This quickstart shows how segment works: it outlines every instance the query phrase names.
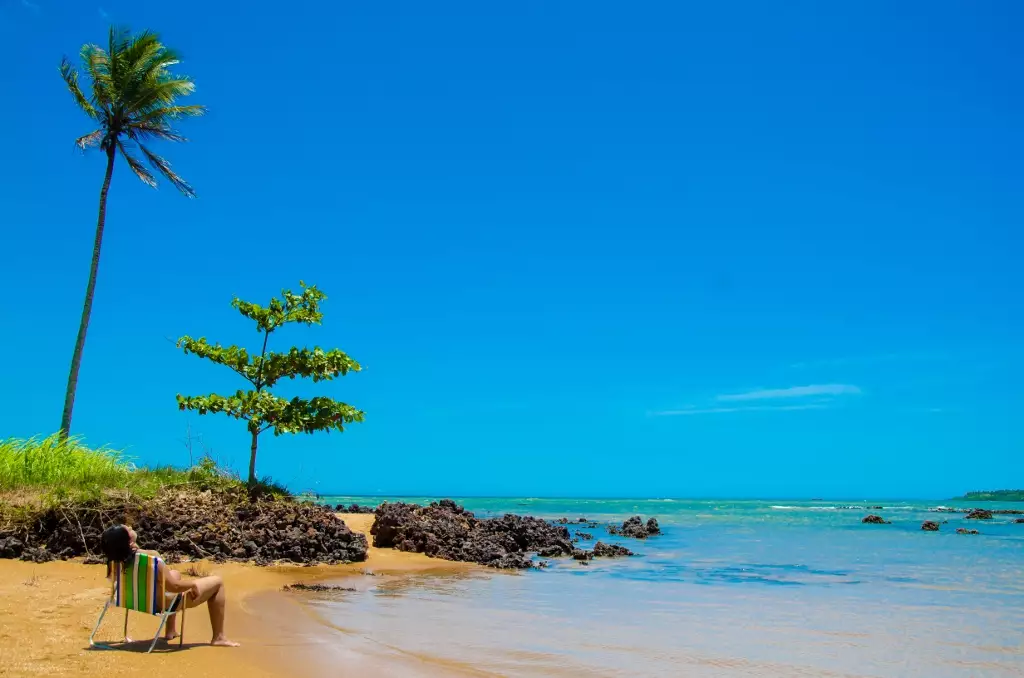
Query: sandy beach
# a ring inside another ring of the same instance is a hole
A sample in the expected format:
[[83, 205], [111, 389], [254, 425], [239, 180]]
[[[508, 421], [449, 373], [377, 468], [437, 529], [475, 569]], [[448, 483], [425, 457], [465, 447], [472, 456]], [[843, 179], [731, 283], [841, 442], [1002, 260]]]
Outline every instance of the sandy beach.
[[[71, 561], [40, 564], [0, 559], [0, 675], [9, 676], [111, 676], [161, 673], [186, 674], [193, 678], [243, 674], [250, 677], [315, 675], [331, 664], [331, 675], [387, 676], [401, 675], [423, 660], [413, 656], [389, 656], [389, 652], [367, 652], [359, 642], [336, 648], [340, 628], [330, 628], [318, 617], [305, 594], [281, 592], [283, 585], [346, 579], [345, 585], [360, 588], [381, 578], [367, 576], [365, 572], [387, 577], [413, 576], [419, 573], [466, 571], [475, 566], [438, 560], [419, 555], [371, 547], [366, 562], [340, 566], [283, 566], [262, 568], [238, 563], [196, 563], [200, 568], [224, 578], [229, 598], [227, 625], [229, 636], [243, 644], [239, 650], [207, 646], [211, 633], [206, 608], [191, 609], [186, 615], [184, 651], [160, 642], [152, 654], [144, 654], [148, 644], [140, 640], [155, 633], [156, 620], [132, 613], [128, 633], [136, 642], [120, 651], [89, 649], [88, 637], [109, 591], [104, 566]], [[107, 615], [97, 639], [117, 641], [124, 615], [113, 611]], [[371, 515], [339, 515], [353, 530], [367, 534], [375, 516]], [[463, 673], [458, 666], [434, 667], [454, 676]]]

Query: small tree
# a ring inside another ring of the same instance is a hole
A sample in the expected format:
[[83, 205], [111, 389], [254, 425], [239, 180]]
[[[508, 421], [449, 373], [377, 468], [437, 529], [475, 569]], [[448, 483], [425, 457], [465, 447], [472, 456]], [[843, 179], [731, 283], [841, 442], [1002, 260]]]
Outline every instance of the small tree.
[[266, 352], [270, 334], [287, 323], [321, 324], [323, 315], [318, 306], [327, 297], [313, 285], [308, 287], [301, 281], [302, 294], [294, 294], [289, 290], [282, 291], [283, 300], [274, 297], [266, 308], [234, 297], [232, 304], [242, 315], [256, 322], [258, 332], [263, 334], [261, 354], [251, 356], [244, 348], [208, 343], [206, 339], [183, 336], [176, 344], [187, 354], [191, 353], [230, 368], [252, 384], [253, 390], [238, 390], [233, 396], [190, 396], [176, 395], [180, 411], [195, 410], [201, 415], [222, 412], [236, 419], [244, 420], [251, 435], [251, 450], [248, 478], [250, 486], [256, 482], [256, 459], [259, 434], [272, 428], [275, 436], [290, 433], [344, 430], [344, 425], [364, 420], [364, 412], [321, 395], [308, 400], [296, 397], [288, 401], [269, 392], [282, 378], [307, 377], [316, 382], [333, 379], [361, 369], [359, 364], [341, 351], [292, 347], [287, 353]]

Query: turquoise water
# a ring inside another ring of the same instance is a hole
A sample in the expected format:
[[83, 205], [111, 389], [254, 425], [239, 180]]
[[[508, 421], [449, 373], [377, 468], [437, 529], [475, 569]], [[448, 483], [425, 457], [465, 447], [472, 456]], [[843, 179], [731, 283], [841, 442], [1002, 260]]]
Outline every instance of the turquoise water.
[[[930, 513], [935, 501], [798, 501], [467, 499], [458, 501], [481, 516], [512, 512], [554, 519], [586, 517], [607, 524], [636, 514], [657, 517], [666, 534], [644, 541], [610, 538], [603, 528], [587, 530], [597, 538], [625, 544], [641, 555], [625, 560], [598, 560], [588, 567], [557, 559], [550, 569], [523, 573], [432, 576], [376, 581], [370, 577], [360, 594], [320, 604], [320, 611], [347, 634], [343, 644], [361, 639], [413, 660], [398, 675], [445, 675], [470, 666], [486, 675], [693, 676], [1024, 676], [1024, 525], [1012, 524], [1013, 516], [997, 516], [993, 521], [967, 521], [962, 514]], [[383, 497], [325, 497], [327, 503], [378, 503]], [[859, 520], [870, 512], [885, 516], [893, 525], [863, 525]], [[947, 520], [938, 534], [920, 531], [922, 520]], [[978, 528], [982, 535], [956, 535], [956, 527]], [[1024, 508], [1022, 504], [985, 504], [985, 508]], [[844, 509], [840, 506], [884, 506], [880, 509]], [[401, 500], [425, 503], [429, 497]]]

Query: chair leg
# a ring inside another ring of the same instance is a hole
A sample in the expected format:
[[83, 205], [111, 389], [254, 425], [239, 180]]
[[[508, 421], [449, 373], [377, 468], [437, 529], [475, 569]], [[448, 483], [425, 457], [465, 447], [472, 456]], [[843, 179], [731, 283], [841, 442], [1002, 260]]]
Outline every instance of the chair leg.
[[181, 608], [181, 613], [179, 634], [179, 650], [182, 649], [183, 645], [185, 622], [185, 603], [187, 602], [187, 598], [185, 598], [180, 606]]
[[109, 599], [105, 604], [101, 612], [94, 628], [89, 638], [89, 642], [90, 646], [108, 647], [107, 646], [95, 643], [94, 639], [104, 617], [110, 606]]
[[168, 618], [169, 618], [170, 614], [165, 612], [160, 617], [160, 622], [158, 628], [150, 646], [146, 653], [151, 653], [155, 646], [165, 625]]
[[128, 642], [128, 635], [127, 633], [129, 617], [129, 611], [126, 607], [125, 616], [123, 636], [125, 641]]

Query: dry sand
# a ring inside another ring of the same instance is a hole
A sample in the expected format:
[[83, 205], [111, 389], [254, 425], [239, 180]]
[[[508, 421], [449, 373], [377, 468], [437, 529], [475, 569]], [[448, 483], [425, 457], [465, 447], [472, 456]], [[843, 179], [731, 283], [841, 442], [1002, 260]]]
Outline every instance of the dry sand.
[[[88, 637], [110, 589], [103, 565], [87, 566], [77, 562], [28, 563], [0, 559], [0, 676], [62, 676], [185, 675], [194, 678], [242, 674], [249, 678], [313, 675], [343, 676], [402, 675], [454, 675], [475, 673], [468, 667], [416, 667], [417, 657], [392, 658], [362, 654], [359, 643], [349, 643], [342, 662], [325, 650], [341, 643], [344, 630], [326, 626], [301, 594], [280, 592], [283, 585], [355, 577], [364, 580], [363, 571], [396, 576], [472, 570], [475, 566], [371, 547], [366, 562], [343, 566], [286, 566], [263, 568], [237, 563], [197, 563], [199, 567], [224, 578], [228, 594], [227, 635], [243, 644], [241, 648], [215, 648], [207, 645], [212, 632], [205, 606], [187, 611], [184, 652], [159, 642], [152, 655], [143, 653], [149, 644], [139, 640], [155, 633], [156, 619], [132, 612], [128, 634], [137, 641], [129, 647], [113, 651], [88, 648]], [[113, 609], [107, 615], [96, 639], [112, 643], [119, 638], [125, 614]], [[374, 515], [338, 515], [354, 530], [368, 534]], [[185, 572], [186, 564], [175, 567]]]

